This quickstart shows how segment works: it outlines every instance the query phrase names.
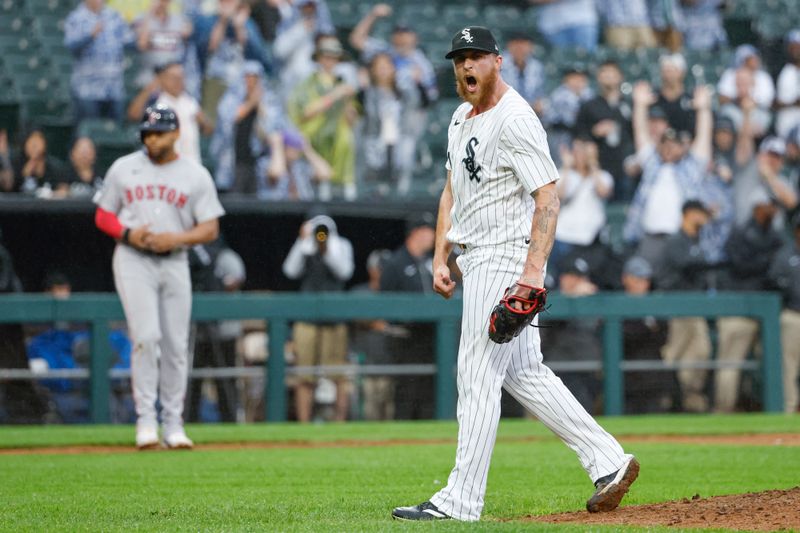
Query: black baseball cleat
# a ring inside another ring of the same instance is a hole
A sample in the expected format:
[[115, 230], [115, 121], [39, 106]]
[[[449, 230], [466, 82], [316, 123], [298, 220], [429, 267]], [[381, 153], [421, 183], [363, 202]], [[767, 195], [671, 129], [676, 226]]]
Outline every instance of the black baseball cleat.
[[442, 512], [433, 504], [429, 500], [416, 506], [402, 507], [395, 508], [392, 513], [392, 518], [400, 520], [445, 520], [451, 518]]
[[637, 479], [640, 467], [639, 463], [633, 455], [628, 455], [626, 462], [618, 471], [603, 477], [595, 481], [596, 490], [592, 497], [588, 500], [586, 505], [587, 511], [591, 513], [612, 511], [617, 508], [622, 499], [628, 491], [632, 483]]

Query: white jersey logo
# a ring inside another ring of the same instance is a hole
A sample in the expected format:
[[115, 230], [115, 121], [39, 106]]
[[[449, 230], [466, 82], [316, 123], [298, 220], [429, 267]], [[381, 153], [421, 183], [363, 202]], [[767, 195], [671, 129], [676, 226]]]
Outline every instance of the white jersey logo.
[[471, 29], [467, 28], [463, 30], [462, 29], [461, 35], [462, 33], [462, 40], [463, 40], [468, 43], [472, 43], [473, 42], [473, 38], [471, 35], [470, 30]]

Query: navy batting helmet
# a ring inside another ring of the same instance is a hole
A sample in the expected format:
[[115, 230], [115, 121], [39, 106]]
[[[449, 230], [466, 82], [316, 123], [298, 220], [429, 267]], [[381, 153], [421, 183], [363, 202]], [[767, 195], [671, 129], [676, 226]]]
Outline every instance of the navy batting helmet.
[[145, 132], [154, 131], [160, 132], [173, 131], [179, 129], [179, 122], [176, 112], [168, 106], [163, 104], [157, 104], [146, 107], [140, 126], [140, 134], [143, 136]]

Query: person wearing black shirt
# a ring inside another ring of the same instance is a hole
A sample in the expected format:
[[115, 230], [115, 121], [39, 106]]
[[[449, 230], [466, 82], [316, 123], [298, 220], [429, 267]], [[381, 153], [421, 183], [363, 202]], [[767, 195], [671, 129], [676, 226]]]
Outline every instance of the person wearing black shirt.
[[[29, 380], [10, 380], [0, 382], [0, 414], [5, 411], [6, 419], [0, 418], [0, 423], [17, 423], [21, 424], [42, 423], [47, 412], [47, 405], [45, 399], [39, 394], [33, 381]], [[0, 368], [7, 369], [29, 369], [22, 324], [0, 324]], [[22, 292], [22, 285], [15, 272], [11, 255], [2, 244], [2, 232], [0, 232], [0, 294]]]
[[606, 61], [600, 65], [597, 72], [598, 96], [581, 104], [576, 121], [576, 135], [590, 135], [598, 146], [600, 167], [610, 173], [615, 180], [615, 199], [628, 199], [632, 193], [631, 186], [627, 183], [623, 169], [623, 160], [632, 152], [632, 133], [631, 129], [632, 107], [624, 98], [621, 89], [623, 74], [618, 64], [613, 61]]
[[[784, 244], [781, 234], [773, 228], [773, 220], [780, 208], [761, 190], [761, 196], [753, 199], [754, 204], [751, 219], [743, 226], [734, 228], [725, 247], [728, 263], [728, 276], [725, 280], [725, 285], [731, 290], [746, 291], [762, 291], [770, 289], [767, 273], [775, 256]], [[721, 361], [741, 363], [757, 343], [760, 328], [757, 320], [746, 317], [721, 317], [716, 321], [719, 340], [717, 359]], [[735, 368], [726, 368], [715, 371], [715, 395], [714, 408], [716, 412], [727, 413], [734, 411], [739, 393], [740, 370]]]
[[100, 177], [96, 167], [96, 149], [92, 140], [87, 137], [80, 137], [75, 142], [70, 152], [70, 167], [67, 174], [67, 180], [69, 184], [69, 195], [73, 197], [92, 197], [102, 186], [102, 177]]
[[[706, 274], [711, 266], [706, 262], [699, 240], [700, 229], [709, 221], [710, 213], [704, 204], [696, 200], [689, 200], [683, 204], [681, 230], [669, 238], [666, 245], [662, 268], [656, 271], [661, 275], [657, 287], [666, 291], [701, 291], [707, 289]], [[702, 317], [678, 317], [669, 320], [667, 343], [661, 349], [662, 358], [668, 363], [708, 361], [712, 352], [707, 321]], [[704, 391], [706, 376], [706, 371], [699, 369], [682, 369], [677, 372], [681, 390], [683, 409], [692, 412], [705, 412], [708, 408], [708, 399]]]
[[47, 153], [47, 141], [42, 131], [35, 129], [28, 134], [23, 143], [21, 152], [11, 159], [13, 182], [10, 192], [21, 192], [35, 195], [44, 198], [67, 196], [68, 184], [64, 162]]
[[[641, 414], [665, 411], [678, 388], [675, 373], [671, 371], [634, 371], [624, 373], [625, 414]], [[623, 320], [623, 352], [625, 361], [651, 361], [660, 359], [660, 352], [667, 339], [667, 324], [665, 320], [649, 316]], [[652, 287], [653, 269], [649, 261], [640, 256], [632, 256], [623, 265], [621, 280], [625, 294], [634, 297], [650, 294]]]
[[[406, 224], [406, 238], [403, 246], [396, 250], [385, 266], [381, 278], [381, 292], [400, 292], [433, 293], [432, 255], [435, 236], [435, 220], [432, 214], [426, 213], [409, 218]], [[396, 328], [397, 334], [388, 338], [388, 348], [395, 362], [400, 364], [421, 363], [433, 363], [435, 355], [435, 328], [431, 323], [416, 324], [403, 324]], [[432, 376], [404, 376], [396, 378], [395, 387], [395, 418], [400, 419], [424, 419], [433, 417], [434, 393], [434, 382]]]
[[770, 281], [781, 293], [783, 297], [784, 308], [781, 314], [781, 333], [783, 372], [784, 412], [789, 413], [796, 413], [800, 405], [800, 385], [797, 380], [800, 376], [800, 216], [796, 216], [793, 225], [793, 241], [786, 244], [775, 257], [768, 273]]
[[693, 133], [695, 129], [695, 112], [693, 108], [692, 95], [686, 91], [684, 82], [687, 68], [686, 61], [680, 53], [662, 55], [659, 60], [661, 84], [655, 105], [659, 106], [665, 113], [668, 118], [669, 126], [679, 132], [683, 131]]

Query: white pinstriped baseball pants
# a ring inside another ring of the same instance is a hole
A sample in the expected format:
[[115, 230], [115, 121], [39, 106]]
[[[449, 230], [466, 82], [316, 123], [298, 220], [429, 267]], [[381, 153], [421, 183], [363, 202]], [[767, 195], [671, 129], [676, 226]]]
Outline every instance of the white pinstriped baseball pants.
[[459, 257], [458, 262], [463, 274], [463, 311], [457, 375], [458, 397], [457, 416], [459, 427], [455, 466], [450, 474], [447, 485], [430, 499], [443, 512], [458, 520], [479, 520], [483, 508], [488, 472], [500, 415], [501, 388], [505, 388], [528, 410], [575, 451], [584, 469], [593, 481], [619, 469], [626, 459], [621, 445], [591, 417], [552, 371], [542, 363], [539, 334], [536, 328], [528, 327], [509, 344], [496, 344], [488, 338], [488, 320], [491, 309], [509, 286], [520, 278], [528, 247], [510, 245], [481, 247], [469, 250]]

